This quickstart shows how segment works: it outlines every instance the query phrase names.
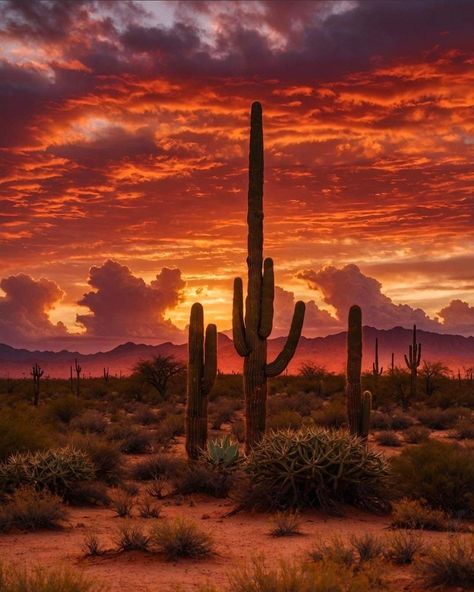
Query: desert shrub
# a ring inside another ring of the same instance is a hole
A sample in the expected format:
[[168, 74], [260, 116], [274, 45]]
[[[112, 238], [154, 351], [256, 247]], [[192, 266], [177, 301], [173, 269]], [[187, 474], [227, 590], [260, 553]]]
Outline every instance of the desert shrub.
[[152, 436], [149, 432], [133, 427], [126, 437], [120, 442], [120, 449], [123, 453], [130, 454], [142, 454], [151, 451], [152, 445]]
[[84, 538], [82, 546], [84, 556], [88, 557], [99, 556], [104, 554], [105, 552], [96, 533], [88, 533]]
[[245, 439], [245, 425], [243, 420], [237, 420], [232, 423], [231, 429], [231, 433], [236, 439], [239, 443], [243, 443]]
[[166, 415], [166, 417], [160, 422], [160, 427], [164, 428], [172, 434], [172, 437], [176, 438], [175, 437], [184, 435], [185, 430], [184, 415], [185, 414], [177, 413]]
[[338, 428], [346, 424], [347, 416], [346, 408], [343, 401], [339, 399], [334, 399], [319, 410], [312, 412], [311, 416], [316, 424], [324, 427], [333, 428]]
[[[226, 592], [354, 592], [378, 592], [386, 589], [386, 584], [380, 576], [380, 570], [368, 564], [361, 568], [342, 565], [328, 560], [316, 563], [289, 561], [282, 561], [277, 567], [269, 567], [263, 557], [257, 557], [249, 564], [244, 566], [230, 574], [228, 586]], [[217, 592], [216, 588], [208, 588], [205, 592]]]
[[467, 439], [474, 439], [474, 418], [464, 418], [457, 421], [453, 428], [452, 437], [460, 440]]
[[295, 511], [277, 512], [272, 519], [273, 527], [270, 532], [271, 536], [277, 537], [292, 536], [300, 534], [299, 528], [301, 523], [299, 513]]
[[3, 592], [104, 592], [105, 588], [97, 585], [91, 580], [87, 579], [82, 573], [65, 568], [61, 568], [47, 569], [39, 567], [29, 571], [21, 568], [0, 564], [0, 590]]
[[434, 408], [432, 409], [427, 409], [420, 411], [417, 415], [420, 422], [424, 425], [432, 429], [439, 430], [445, 430], [453, 427], [459, 418], [464, 417], [470, 413], [470, 411], [464, 408], [454, 408], [444, 409]]
[[388, 430], [392, 429], [392, 416], [387, 413], [385, 413], [376, 410], [371, 412], [371, 422], [370, 420], [371, 427], [377, 430]]
[[33, 485], [38, 488], [47, 488], [53, 492], [63, 495], [73, 488], [77, 483], [95, 479], [95, 473], [94, 466], [85, 452], [70, 447], [65, 448], [12, 455], [6, 462], [0, 465], [0, 490], [11, 490], [24, 485]]
[[348, 567], [354, 564], [355, 558], [353, 548], [345, 543], [342, 538], [336, 536], [328, 541], [318, 541], [310, 550], [308, 554], [310, 559], [315, 562], [330, 561], [340, 566], [343, 565]]
[[68, 491], [65, 497], [68, 503], [78, 506], [108, 506], [110, 503], [110, 498], [105, 484], [99, 481], [88, 481], [84, 482], [79, 482], [72, 488]]
[[46, 406], [44, 410], [44, 414], [47, 419], [54, 422], [59, 422], [64, 424], [68, 424], [76, 417], [80, 415], [84, 407], [84, 402], [75, 396], [69, 394], [50, 401]]
[[472, 538], [458, 536], [453, 538], [446, 544], [430, 548], [417, 565], [418, 570], [427, 585], [433, 587], [440, 586], [457, 586], [467, 590], [474, 587], [474, 539]]
[[147, 551], [149, 547], [150, 539], [148, 535], [144, 531], [141, 525], [130, 522], [126, 522], [118, 527], [115, 536], [114, 541], [118, 550], [122, 552], [135, 551]]
[[410, 531], [402, 531], [393, 534], [386, 542], [384, 553], [384, 557], [397, 565], [404, 565], [411, 564], [416, 556], [423, 551], [424, 543], [417, 533], [414, 533]]
[[350, 537], [350, 543], [357, 552], [360, 561], [363, 562], [370, 561], [379, 557], [382, 556], [384, 548], [383, 542], [377, 537], [371, 533], [365, 533], [358, 536], [355, 535]]
[[402, 446], [402, 442], [396, 433], [392, 430], [379, 431], [375, 436], [375, 439], [377, 443], [383, 446], [394, 447], [398, 447]]
[[38, 417], [33, 415], [31, 411], [21, 410], [2, 410], [0, 417], [0, 461], [5, 460], [14, 453], [32, 452], [48, 448], [51, 442], [51, 430], [38, 421]]
[[163, 454], [150, 457], [132, 466], [130, 470], [130, 478], [140, 481], [146, 481], [155, 479], [162, 476], [168, 478], [176, 476], [183, 468], [184, 463], [181, 459], [168, 455]]
[[122, 517], [127, 517], [131, 516], [131, 513], [134, 506], [135, 501], [133, 495], [127, 491], [123, 489], [117, 489], [110, 495], [111, 505], [112, 509], [116, 512], [117, 516]]
[[156, 424], [159, 422], [159, 418], [156, 412], [155, 412], [146, 405], [141, 405], [134, 411], [134, 421], [142, 425], [147, 426]]
[[412, 444], [419, 444], [428, 441], [431, 433], [429, 429], [423, 426], [419, 425], [415, 425], [410, 427], [404, 431], [403, 436], [406, 442]]
[[277, 414], [270, 417], [267, 422], [267, 430], [276, 430], [289, 428], [296, 429], [302, 426], [302, 416], [298, 413], [294, 411], [286, 410], [280, 412]]
[[146, 493], [150, 496], [154, 498], [161, 499], [165, 496], [165, 492], [168, 486], [168, 482], [166, 478], [162, 477], [157, 478], [152, 480], [146, 489]]
[[118, 483], [122, 480], [124, 472], [123, 463], [119, 447], [117, 443], [108, 441], [100, 437], [88, 435], [90, 436], [76, 436], [71, 439], [71, 443], [77, 448], [84, 451], [91, 460], [94, 466], [97, 479], [101, 480], [108, 484], [113, 485]]
[[246, 468], [249, 478], [248, 488], [244, 505], [266, 509], [283, 509], [308, 506], [328, 508], [338, 503], [350, 503], [367, 507], [383, 506], [384, 484], [388, 474], [388, 465], [382, 455], [368, 450], [362, 441], [346, 432], [310, 427], [305, 427], [296, 432], [290, 430], [266, 434], [262, 440], [251, 452], [247, 461]]
[[161, 514], [161, 507], [157, 504], [152, 496], [149, 496], [142, 500], [137, 506], [138, 511], [141, 518], [159, 518]]
[[216, 430], [220, 430], [223, 423], [230, 423], [234, 419], [235, 415], [236, 409], [240, 407], [239, 401], [228, 399], [219, 399], [210, 405], [209, 412], [211, 420], [211, 427]]
[[182, 558], [202, 559], [207, 557], [211, 554], [213, 545], [211, 537], [206, 533], [200, 530], [195, 523], [184, 519], [178, 518], [172, 521], [165, 520], [154, 525], [151, 531], [150, 537], [153, 543], [165, 556], [169, 560], [176, 560]]
[[441, 510], [436, 510], [428, 507], [420, 501], [416, 500], [403, 499], [393, 504], [393, 512], [390, 526], [393, 528], [401, 528], [413, 530], [424, 529], [428, 530], [443, 531], [449, 529], [449, 517]]
[[192, 465], [187, 466], [185, 470], [178, 474], [173, 480], [174, 489], [177, 494], [185, 495], [195, 493], [202, 493], [210, 495], [217, 498], [226, 498], [233, 484], [233, 476], [231, 472], [212, 467], [205, 463], [197, 463]]
[[101, 434], [105, 432], [107, 426], [107, 422], [104, 417], [99, 411], [93, 410], [88, 410], [78, 416], [73, 418], [70, 423], [72, 429], [74, 429], [84, 434], [91, 433]]
[[473, 515], [474, 511], [474, 449], [465, 448], [457, 444], [449, 444], [433, 440], [412, 448], [403, 450], [399, 456], [392, 459], [392, 468], [394, 480], [394, 486], [401, 495], [414, 499], [424, 499], [430, 506], [455, 514]]
[[31, 487], [23, 487], [16, 490], [12, 495], [8, 496], [5, 503], [0, 506], [0, 533], [14, 529], [28, 530], [28, 531], [58, 527], [59, 523], [66, 518], [67, 513], [59, 497], [46, 491], [38, 491]]
[[404, 430], [410, 427], [415, 423], [415, 419], [411, 416], [407, 414], [398, 412], [400, 413], [394, 413], [391, 418], [391, 429], [396, 430]]

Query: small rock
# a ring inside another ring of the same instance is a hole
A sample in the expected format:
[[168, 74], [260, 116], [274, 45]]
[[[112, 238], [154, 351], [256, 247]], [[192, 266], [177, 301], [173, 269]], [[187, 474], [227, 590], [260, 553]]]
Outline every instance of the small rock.
[[202, 520], [205, 520], [210, 519], [210, 515], [208, 514], [203, 514], [201, 517]]

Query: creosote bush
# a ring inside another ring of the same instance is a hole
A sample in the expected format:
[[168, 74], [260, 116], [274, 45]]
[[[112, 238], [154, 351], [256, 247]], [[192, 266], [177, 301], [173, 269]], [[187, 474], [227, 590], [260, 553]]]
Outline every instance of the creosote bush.
[[402, 442], [397, 434], [392, 430], [379, 431], [375, 436], [375, 439], [377, 443], [383, 446], [392, 447], [398, 447], [402, 446]]
[[25, 569], [11, 566], [4, 564], [0, 564], [0, 590], [3, 592], [105, 592], [106, 588], [102, 585], [97, 584], [78, 571], [73, 571], [67, 568], [59, 568], [47, 569], [40, 567], [35, 568], [29, 571]]
[[403, 499], [393, 504], [393, 512], [390, 526], [393, 528], [400, 528], [413, 530], [426, 529], [424, 530], [445, 531], [450, 529], [450, 521], [445, 512], [428, 507], [418, 500]]
[[451, 444], [433, 440], [423, 444], [403, 450], [400, 455], [391, 460], [392, 467], [394, 488], [402, 495], [413, 499], [424, 500], [433, 508], [443, 510], [454, 515], [463, 516], [474, 516], [474, 449], [465, 447], [458, 444]]
[[135, 501], [133, 495], [127, 491], [123, 489], [116, 489], [110, 496], [112, 509], [115, 511], [118, 517], [127, 517], [131, 516], [131, 513], [134, 506]]
[[6, 460], [13, 454], [31, 452], [48, 448], [51, 443], [51, 430], [39, 422], [37, 417], [32, 414], [31, 410], [10, 410], [2, 409], [0, 416], [0, 462]]
[[183, 470], [184, 464], [182, 460], [170, 455], [163, 454], [150, 457], [134, 465], [129, 472], [132, 479], [140, 481], [146, 481], [155, 479], [159, 477], [167, 477], [165, 478], [175, 477], [179, 472]]
[[127, 522], [119, 526], [116, 532], [115, 539], [115, 543], [118, 550], [122, 552], [137, 551], [148, 551], [149, 548], [150, 538], [144, 531], [141, 525], [130, 522]]
[[467, 590], [474, 587], [474, 539], [471, 534], [471, 537], [459, 536], [453, 537], [447, 543], [432, 547], [425, 554], [418, 564], [417, 568], [424, 581], [427, 586], [434, 587], [457, 586]]
[[424, 548], [424, 544], [418, 533], [415, 533], [411, 531], [401, 531], [393, 534], [386, 542], [384, 553], [385, 558], [397, 565], [404, 565], [411, 564], [414, 560], [416, 556], [422, 552]]
[[286, 512], [277, 512], [272, 519], [273, 525], [274, 525], [270, 532], [271, 536], [278, 537], [293, 536], [301, 534], [300, 529], [301, 520], [298, 511], [288, 511]]
[[317, 507], [330, 508], [339, 503], [347, 503], [374, 509], [386, 509], [384, 486], [388, 475], [388, 466], [382, 454], [370, 451], [360, 439], [345, 432], [311, 427], [305, 427], [297, 431], [289, 430], [266, 434], [262, 440], [251, 452], [248, 458], [246, 469], [249, 479], [243, 502], [244, 506], [260, 509], [284, 509], [304, 507]]
[[5, 503], [0, 506], [0, 532], [5, 532], [15, 529], [30, 531], [45, 529], [57, 528], [63, 520], [67, 518], [67, 513], [59, 497], [46, 491], [38, 491], [31, 487], [23, 487], [18, 489], [11, 495], [7, 497]]
[[415, 425], [410, 427], [403, 432], [404, 441], [410, 444], [418, 444], [423, 443], [429, 440], [431, 432], [430, 429], [420, 425]]
[[150, 534], [150, 539], [157, 549], [163, 553], [168, 560], [176, 560], [182, 558], [187, 558], [200, 559], [208, 557], [212, 552], [213, 545], [211, 537], [206, 533], [199, 529], [195, 523], [185, 519], [179, 518], [172, 520], [164, 520], [156, 523], [153, 527]]

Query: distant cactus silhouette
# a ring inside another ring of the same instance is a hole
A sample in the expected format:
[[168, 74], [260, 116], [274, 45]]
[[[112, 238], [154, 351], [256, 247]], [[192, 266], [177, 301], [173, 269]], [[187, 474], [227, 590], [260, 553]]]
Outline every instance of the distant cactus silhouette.
[[372, 366], [372, 372], [375, 377], [381, 376], [383, 373], [383, 367], [379, 367], [378, 346], [378, 338], [376, 338], [375, 341], [375, 358], [374, 362]]
[[299, 340], [304, 319], [305, 305], [301, 301], [296, 303], [290, 330], [285, 346], [273, 362], [267, 364], [267, 339], [271, 333], [273, 321], [274, 283], [273, 261], [269, 258], [263, 259], [263, 217], [264, 150], [263, 141], [262, 108], [260, 103], [254, 102], [251, 108], [251, 118], [249, 164], [248, 213], [247, 217], [248, 227], [248, 279], [247, 294], [244, 319], [243, 286], [241, 278], [236, 278], [234, 282], [233, 313], [233, 339], [235, 348], [239, 355], [245, 358], [243, 371], [246, 414], [246, 448], [248, 452], [255, 443], [259, 441], [265, 432], [266, 416], [267, 378], [276, 376], [284, 371], [292, 358]]
[[416, 332], [416, 325], [413, 325], [413, 338], [412, 345], [409, 346], [408, 358], [407, 355], [404, 356], [405, 362], [407, 366], [411, 373], [410, 380], [410, 397], [412, 398], [416, 397], [417, 391], [417, 369], [420, 365], [421, 359], [421, 343], [417, 343]]
[[185, 418], [186, 450], [189, 458], [194, 459], [198, 458], [200, 452], [206, 447], [207, 441], [208, 413], [208, 395], [212, 388], [217, 372], [217, 329], [215, 324], [208, 324], [204, 337], [204, 319], [203, 308], [200, 303], [194, 303], [191, 310], [189, 329], [188, 351], [187, 400]]
[[77, 359], [75, 359], [74, 362], [75, 369], [76, 375], [76, 395], [79, 396], [80, 394], [80, 376], [82, 369], [82, 368], [78, 363]]
[[103, 378], [105, 383], [108, 383], [109, 381], [109, 368], [104, 367], [103, 370]]
[[362, 396], [361, 391], [362, 342], [362, 313], [359, 306], [354, 305], [349, 309], [348, 324], [347, 349], [347, 366], [346, 389], [347, 409], [349, 429], [350, 433], [366, 439], [369, 433], [372, 398], [370, 391], [365, 391]]
[[33, 379], [33, 403], [36, 408], [39, 404], [40, 394], [40, 380], [44, 373], [40, 366], [36, 362], [32, 368], [31, 374]]

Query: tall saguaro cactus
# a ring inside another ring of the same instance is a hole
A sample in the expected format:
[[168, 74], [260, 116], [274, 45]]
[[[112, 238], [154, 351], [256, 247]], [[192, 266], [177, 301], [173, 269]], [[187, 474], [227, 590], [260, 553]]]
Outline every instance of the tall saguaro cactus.
[[74, 361], [74, 365], [76, 376], [76, 395], [79, 396], [80, 394], [80, 376], [82, 369], [77, 360], [76, 358]]
[[39, 365], [35, 363], [32, 368], [31, 374], [33, 379], [33, 403], [36, 408], [39, 405], [40, 391], [40, 380], [44, 372]]
[[246, 448], [248, 452], [265, 432], [266, 414], [267, 378], [276, 376], [285, 370], [293, 356], [300, 337], [304, 318], [305, 306], [301, 301], [296, 303], [288, 337], [283, 349], [273, 362], [267, 364], [267, 339], [271, 333], [273, 321], [274, 283], [273, 260], [269, 258], [263, 259], [263, 217], [264, 150], [263, 141], [262, 108], [260, 103], [254, 102], [251, 108], [251, 117], [249, 163], [248, 211], [247, 219], [248, 227], [248, 279], [247, 294], [244, 319], [243, 286], [241, 278], [236, 278], [234, 282], [233, 313], [233, 339], [235, 348], [239, 355], [244, 357], [244, 388], [246, 412]]
[[349, 429], [350, 433], [366, 439], [369, 432], [372, 396], [370, 391], [365, 391], [362, 396], [361, 389], [362, 343], [362, 313], [359, 306], [354, 305], [349, 309], [348, 325], [347, 348], [347, 366], [346, 389], [347, 410]]
[[205, 448], [207, 441], [207, 417], [208, 395], [214, 383], [217, 372], [217, 329], [215, 324], [208, 324], [204, 337], [204, 317], [203, 308], [200, 303], [194, 303], [191, 309], [189, 329], [188, 351], [187, 400], [185, 419], [186, 439], [186, 450], [189, 458], [196, 459], [199, 455], [200, 450]]
[[417, 387], [417, 369], [420, 365], [421, 359], [421, 343], [417, 343], [416, 332], [416, 323], [413, 327], [413, 338], [412, 345], [409, 346], [408, 358], [407, 355], [404, 356], [405, 362], [407, 366], [411, 373], [410, 382], [410, 397], [412, 398], [416, 397]]
[[378, 344], [378, 338], [376, 338], [375, 341], [375, 358], [374, 362], [372, 366], [373, 370], [372, 371], [373, 375], [377, 378], [383, 374], [383, 367], [379, 367]]

